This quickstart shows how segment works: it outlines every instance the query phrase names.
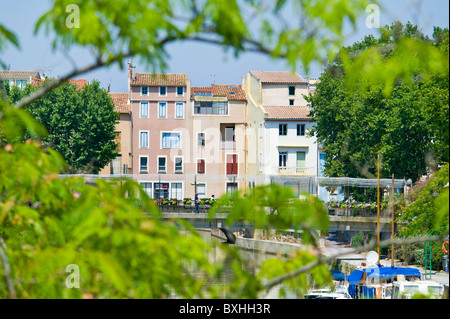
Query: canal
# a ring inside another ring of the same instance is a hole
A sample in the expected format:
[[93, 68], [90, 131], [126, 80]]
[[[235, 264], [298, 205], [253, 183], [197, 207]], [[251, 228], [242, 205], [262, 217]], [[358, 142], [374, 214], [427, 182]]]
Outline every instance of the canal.
[[[219, 286], [219, 298], [228, 298], [225, 287], [231, 283], [233, 278], [233, 272], [231, 268], [231, 260], [220, 247], [222, 245], [226, 245], [225, 240], [212, 235], [210, 231], [202, 230], [198, 230], [199, 234], [205, 242], [212, 245], [213, 249], [209, 256], [211, 262], [223, 264], [224, 268], [221, 277], [213, 282], [210, 282], [206, 285], [214, 285]], [[256, 251], [252, 251], [238, 248], [238, 252], [243, 260], [242, 267], [246, 269], [249, 273], [256, 274], [264, 261], [275, 257], [275, 255]], [[267, 294], [262, 294], [259, 298], [278, 299], [279, 297], [279, 293], [281, 286], [272, 288]], [[298, 298], [298, 294], [295, 293], [286, 289], [285, 299]], [[195, 275], [200, 280], [204, 279], [204, 274], [194, 271]], [[220, 245], [213, 245], [213, 243], [217, 243]]]

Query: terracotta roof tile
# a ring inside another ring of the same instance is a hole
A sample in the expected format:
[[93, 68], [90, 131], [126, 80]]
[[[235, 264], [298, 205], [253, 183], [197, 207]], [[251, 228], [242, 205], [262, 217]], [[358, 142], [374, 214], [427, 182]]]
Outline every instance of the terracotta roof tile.
[[262, 83], [274, 83], [299, 84], [303, 84], [307, 83], [306, 81], [296, 74], [292, 72], [288, 71], [250, 71], [256, 78], [260, 79]]
[[212, 96], [220, 96], [227, 97], [228, 100], [236, 100], [247, 101], [246, 96], [244, 91], [241, 87], [241, 85], [220, 85], [212, 84], [211, 87], [191, 87], [191, 99], [194, 99], [195, 93], [198, 92], [210, 92]]
[[14, 70], [0, 70], [0, 78], [3, 79], [8, 79], [25, 80], [29, 80], [31, 76], [31, 78], [39, 77], [40, 79], [40, 75], [38, 71], [34, 71]]
[[130, 85], [133, 86], [143, 86], [141, 85], [150, 86], [187, 86], [187, 74], [168, 74], [146, 73], [136, 73], [134, 79], [132, 79]]
[[72, 84], [76, 85], [78, 89], [82, 89], [84, 86], [88, 84], [88, 80], [86, 79], [69, 79], [69, 83]]
[[110, 92], [109, 94], [115, 106], [115, 111], [118, 112], [123, 113], [127, 113], [131, 112], [131, 107], [129, 103], [128, 102], [128, 93], [114, 93]]
[[268, 120], [308, 120], [312, 119], [308, 116], [309, 112], [308, 107], [294, 106], [264, 106], [264, 108], [268, 114], [266, 118]]

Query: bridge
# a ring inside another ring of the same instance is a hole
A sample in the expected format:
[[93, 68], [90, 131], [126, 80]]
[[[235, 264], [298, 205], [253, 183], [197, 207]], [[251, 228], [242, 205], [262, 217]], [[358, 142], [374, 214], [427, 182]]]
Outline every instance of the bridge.
[[[195, 228], [226, 228], [231, 230], [244, 229], [253, 229], [254, 227], [250, 220], [248, 221], [241, 220], [237, 221], [232, 225], [226, 225], [225, 222], [227, 217], [227, 213], [216, 213], [214, 217], [210, 218], [207, 213], [201, 212], [198, 214], [190, 212], [162, 212], [162, 218], [168, 220], [182, 219], [189, 222]], [[377, 231], [377, 217], [357, 217], [335, 216], [329, 216], [329, 231]], [[380, 233], [391, 233], [391, 218], [380, 218]]]

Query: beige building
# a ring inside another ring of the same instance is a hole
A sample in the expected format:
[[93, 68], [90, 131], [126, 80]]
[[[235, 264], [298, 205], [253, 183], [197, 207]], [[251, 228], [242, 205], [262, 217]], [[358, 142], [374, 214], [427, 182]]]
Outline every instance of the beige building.
[[191, 101], [193, 109], [192, 123], [192, 161], [196, 163], [195, 178], [196, 191], [200, 197], [210, 197], [214, 194], [216, 198], [227, 192], [246, 190], [247, 184], [246, 176], [247, 172], [246, 135], [246, 106], [247, 102], [245, 93], [240, 85], [217, 85], [213, 84], [209, 87], [191, 87]]
[[131, 157], [132, 159], [131, 140], [132, 136], [131, 113], [131, 108], [128, 99], [128, 93], [109, 93], [109, 94], [113, 101], [115, 107], [115, 111], [119, 113], [119, 121], [115, 128], [116, 136], [116, 142], [118, 145], [118, 156], [114, 159], [105, 167], [100, 171], [100, 175], [132, 174], [132, 164]]

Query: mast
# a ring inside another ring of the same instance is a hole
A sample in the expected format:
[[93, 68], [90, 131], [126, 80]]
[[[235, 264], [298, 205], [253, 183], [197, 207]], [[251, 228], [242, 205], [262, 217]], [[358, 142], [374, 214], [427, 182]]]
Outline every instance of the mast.
[[391, 200], [392, 204], [392, 212], [391, 231], [391, 241], [392, 239], [391, 246], [391, 267], [394, 267], [394, 225], [394, 220], [395, 204], [394, 195], [395, 197], [394, 184], [394, 174], [392, 174], [392, 196]]
[[379, 265], [380, 261], [380, 249], [379, 245], [380, 239], [380, 219], [379, 214], [380, 202], [379, 204], [380, 198], [380, 189], [379, 191], [380, 185], [380, 156], [378, 153], [377, 168], [377, 244], [378, 262]]

